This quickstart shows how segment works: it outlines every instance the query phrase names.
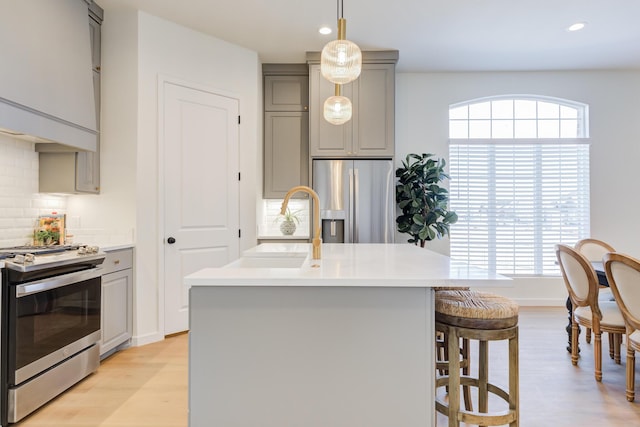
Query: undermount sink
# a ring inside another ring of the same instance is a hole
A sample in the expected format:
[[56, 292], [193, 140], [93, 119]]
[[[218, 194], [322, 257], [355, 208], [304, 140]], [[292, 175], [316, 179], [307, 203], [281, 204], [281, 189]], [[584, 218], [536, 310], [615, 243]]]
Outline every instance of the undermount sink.
[[251, 256], [243, 257], [225, 266], [225, 268], [301, 268], [306, 260], [308, 255], [304, 254], [304, 256], [267, 256], [263, 257], [259, 256]]

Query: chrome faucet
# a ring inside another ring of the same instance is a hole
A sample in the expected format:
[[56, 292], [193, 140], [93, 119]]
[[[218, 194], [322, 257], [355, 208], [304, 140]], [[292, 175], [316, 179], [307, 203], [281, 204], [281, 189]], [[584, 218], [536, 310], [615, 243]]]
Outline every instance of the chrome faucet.
[[322, 240], [320, 236], [321, 231], [320, 222], [320, 204], [318, 195], [314, 190], [307, 186], [297, 186], [290, 189], [285, 196], [281, 209], [281, 215], [284, 215], [290, 198], [295, 193], [300, 192], [306, 192], [313, 198], [314, 210], [313, 214], [314, 228], [314, 236], [312, 240], [312, 246], [313, 250], [312, 259], [321, 259], [321, 248]]

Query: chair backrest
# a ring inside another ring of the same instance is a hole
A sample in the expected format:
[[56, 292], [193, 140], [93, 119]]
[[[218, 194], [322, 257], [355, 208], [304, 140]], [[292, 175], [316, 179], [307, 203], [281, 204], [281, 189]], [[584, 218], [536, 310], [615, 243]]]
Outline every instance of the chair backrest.
[[618, 253], [607, 253], [604, 258], [604, 266], [608, 281], [628, 328], [635, 329], [640, 329], [640, 260], [624, 254]]
[[590, 261], [601, 261], [606, 253], [615, 252], [614, 248], [605, 242], [597, 239], [588, 238], [578, 241], [575, 245], [575, 249], [583, 255]]
[[572, 247], [562, 244], [555, 245], [556, 256], [561, 269], [564, 281], [574, 308], [585, 306], [590, 306], [594, 314], [599, 319], [602, 317], [599, 309], [597, 300], [598, 296], [598, 283], [597, 276], [589, 260]]

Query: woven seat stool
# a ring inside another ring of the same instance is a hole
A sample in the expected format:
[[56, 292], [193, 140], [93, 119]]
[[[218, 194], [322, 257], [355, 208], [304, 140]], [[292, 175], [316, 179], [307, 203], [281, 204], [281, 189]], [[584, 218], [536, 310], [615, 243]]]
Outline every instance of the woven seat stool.
[[[441, 332], [447, 339], [449, 355], [459, 354], [460, 350], [460, 340], [478, 340], [478, 373], [477, 378], [467, 375], [460, 375], [460, 357], [449, 357], [447, 374], [436, 379], [436, 389], [447, 386], [448, 394], [448, 402], [436, 395], [436, 410], [448, 417], [448, 427], [459, 427], [461, 422], [468, 424], [482, 426], [508, 425], [514, 427], [519, 425], [518, 319], [518, 305], [512, 300], [493, 294], [464, 290], [436, 291], [435, 306], [436, 333]], [[489, 369], [488, 342], [508, 340], [508, 356], [509, 362], [508, 391], [489, 381]], [[460, 386], [467, 386], [477, 389], [478, 411], [460, 408]], [[504, 401], [499, 410], [489, 411], [490, 394], [496, 396]]]

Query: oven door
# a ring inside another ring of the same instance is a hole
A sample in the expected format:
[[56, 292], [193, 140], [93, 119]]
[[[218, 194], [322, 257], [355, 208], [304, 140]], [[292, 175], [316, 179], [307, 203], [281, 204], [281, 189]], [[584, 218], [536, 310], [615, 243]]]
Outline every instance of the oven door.
[[8, 360], [9, 386], [17, 385], [94, 344], [100, 340], [101, 279], [99, 267], [89, 270], [81, 271], [31, 282], [10, 286], [8, 327], [9, 349]]

